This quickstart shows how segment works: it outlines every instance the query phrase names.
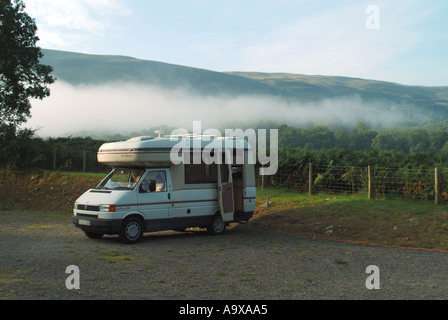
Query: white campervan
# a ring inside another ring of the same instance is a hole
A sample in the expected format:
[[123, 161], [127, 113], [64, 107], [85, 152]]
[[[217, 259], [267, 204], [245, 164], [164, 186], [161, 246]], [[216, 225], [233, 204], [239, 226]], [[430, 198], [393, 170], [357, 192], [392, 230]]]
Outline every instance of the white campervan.
[[190, 227], [207, 228], [211, 234], [222, 234], [230, 222], [248, 221], [253, 215], [256, 197], [255, 177], [252, 151], [248, 141], [232, 139], [216, 139], [193, 137], [173, 139], [169, 138], [137, 137], [124, 142], [108, 143], [101, 146], [98, 152], [98, 161], [114, 168], [95, 188], [89, 190], [76, 200], [72, 220], [75, 226], [83, 230], [89, 238], [100, 238], [105, 234], [118, 234], [123, 243], [137, 243], [144, 233], [165, 230], [175, 230], [182, 231]]

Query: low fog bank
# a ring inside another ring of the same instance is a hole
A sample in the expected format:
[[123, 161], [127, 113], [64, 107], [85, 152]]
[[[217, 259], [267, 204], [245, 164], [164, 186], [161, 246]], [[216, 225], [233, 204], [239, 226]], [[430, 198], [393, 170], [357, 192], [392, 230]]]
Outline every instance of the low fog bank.
[[28, 121], [26, 126], [32, 129], [38, 129], [36, 135], [43, 137], [75, 136], [82, 132], [106, 132], [112, 134], [127, 135], [161, 125], [192, 130], [193, 121], [201, 121], [202, 129], [215, 128], [220, 129], [249, 127], [258, 123], [275, 123], [301, 127], [316, 125], [325, 125], [331, 127], [353, 127], [360, 122], [366, 123], [371, 127], [389, 127], [396, 126], [407, 120], [402, 114], [388, 110], [387, 103], [382, 102], [377, 104], [364, 102], [361, 98], [355, 96], [324, 100], [313, 103], [304, 103], [271, 96], [232, 96], [206, 97], [191, 93], [188, 89], [167, 90], [151, 86], [131, 84], [114, 84], [91, 86], [73, 86], [63, 82], [58, 82], [51, 86], [51, 96], [42, 101], [32, 100], [32, 118]]

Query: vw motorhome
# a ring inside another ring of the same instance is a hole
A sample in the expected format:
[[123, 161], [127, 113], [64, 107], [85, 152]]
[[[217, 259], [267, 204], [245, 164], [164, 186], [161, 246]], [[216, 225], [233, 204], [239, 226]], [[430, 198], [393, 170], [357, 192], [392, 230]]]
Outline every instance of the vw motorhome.
[[89, 238], [100, 238], [106, 234], [118, 234], [121, 241], [125, 243], [137, 243], [142, 237], [143, 233], [166, 230], [182, 231], [190, 227], [206, 228], [212, 234], [223, 234], [229, 223], [247, 221], [252, 217], [255, 206], [256, 191], [252, 149], [248, 141], [232, 139], [213, 139], [200, 137], [166, 138], [138, 137], [125, 141], [105, 144], [100, 147], [97, 156], [99, 162], [112, 167], [112, 171], [94, 188], [87, 191], [76, 200], [72, 220], [73, 224], [82, 230]]

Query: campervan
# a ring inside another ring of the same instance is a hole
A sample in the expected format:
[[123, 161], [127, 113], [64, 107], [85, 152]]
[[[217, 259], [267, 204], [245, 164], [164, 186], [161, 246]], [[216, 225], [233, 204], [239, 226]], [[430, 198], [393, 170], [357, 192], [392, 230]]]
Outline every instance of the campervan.
[[211, 234], [223, 234], [230, 223], [248, 221], [253, 215], [256, 197], [255, 178], [252, 149], [247, 141], [227, 138], [189, 137], [168, 138], [160, 137], [138, 137], [125, 141], [104, 144], [98, 149], [97, 157], [99, 162], [112, 167], [112, 171], [94, 188], [87, 191], [76, 200], [73, 212], [72, 222], [90, 238], [98, 239], [105, 235], [118, 234], [121, 241], [125, 243], [137, 243], [145, 232], [168, 230], [182, 231], [192, 227], [206, 228]]

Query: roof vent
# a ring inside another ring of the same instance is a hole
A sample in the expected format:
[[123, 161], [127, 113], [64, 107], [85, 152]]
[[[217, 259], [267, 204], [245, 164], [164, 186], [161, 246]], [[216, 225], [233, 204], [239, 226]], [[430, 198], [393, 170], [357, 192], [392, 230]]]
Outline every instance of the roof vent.
[[163, 133], [163, 131], [161, 130], [157, 130], [153, 132], [157, 134], [158, 134], [158, 138], [161, 138], [161, 136]]

